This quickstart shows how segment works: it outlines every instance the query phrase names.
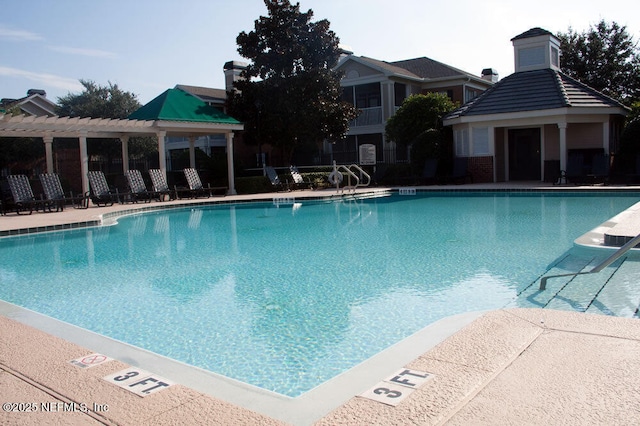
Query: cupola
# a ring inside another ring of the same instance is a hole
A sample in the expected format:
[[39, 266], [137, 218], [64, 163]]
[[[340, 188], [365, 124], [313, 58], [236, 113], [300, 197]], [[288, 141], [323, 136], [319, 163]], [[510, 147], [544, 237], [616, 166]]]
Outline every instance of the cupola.
[[514, 47], [514, 64], [515, 72], [520, 72], [551, 68], [549, 69], [560, 70], [560, 40], [549, 31], [539, 28], [533, 28], [511, 39]]

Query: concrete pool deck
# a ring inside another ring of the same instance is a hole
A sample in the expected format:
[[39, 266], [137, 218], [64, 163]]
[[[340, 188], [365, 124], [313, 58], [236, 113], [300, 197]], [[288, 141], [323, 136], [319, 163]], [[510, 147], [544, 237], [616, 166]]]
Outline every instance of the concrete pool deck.
[[[0, 416], [0, 424], [30, 425], [57, 424], [161, 424], [298, 424], [302, 425], [405, 424], [541, 424], [640, 424], [640, 321], [633, 319], [550, 310], [517, 308], [480, 313], [448, 325], [449, 332], [428, 331], [434, 341], [417, 348], [398, 346], [394, 350], [409, 354], [408, 360], [387, 370], [375, 368], [360, 376], [353, 392], [341, 400], [327, 405], [324, 400], [333, 398], [329, 391], [308, 403], [323, 408], [298, 415], [267, 407], [253, 409], [228, 400], [242, 400], [242, 396], [217, 397], [185, 385], [171, 377], [176, 384], [142, 398], [104, 379], [133, 366], [156, 373], [156, 364], [144, 357], [137, 359], [118, 356], [89, 368], [81, 368], [68, 362], [100, 352], [92, 339], [70, 342], [43, 331], [33, 323], [27, 326], [24, 311], [5, 310], [0, 317], [0, 401], [4, 404]], [[77, 210], [69, 208], [59, 213], [12, 214], [0, 217], [0, 231], [6, 231], [96, 221], [103, 215], [147, 205], [139, 204]], [[601, 226], [601, 231], [640, 232], [640, 215], [629, 209]], [[296, 192], [217, 198], [208, 201], [246, 201], [259, 198], [269, 201], [275, 197], [318, 197], [321, 191], [294, 191]], [[456, 185], [453, 189], [505, 189], [505, 185]], [[420, 387], [411, 388], [411, 379], [426, 372], [430, 376]], [[377, 389], [376, 394], [386, 403], [359, 396], [369, 389]], [[575, 189], [571, 187], [521, 185], [516, 188]], [[640, 191], [638, 187], [619, 187], [610, 190]], [[595, 246], [600, 232], [596, 230], [589, 238]], [[407, 397], [395, 406], [386, 404], [402, 396]], [[404, 370], [409, 370], [404, 379], [395, 380]], [[207, 200], [180, 200], [188, 204]]]

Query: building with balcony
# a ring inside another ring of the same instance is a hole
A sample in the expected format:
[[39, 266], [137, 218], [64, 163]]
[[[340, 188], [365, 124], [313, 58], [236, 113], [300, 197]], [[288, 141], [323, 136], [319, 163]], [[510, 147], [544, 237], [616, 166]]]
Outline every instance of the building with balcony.
[[478, 76], [425, 57], [391, 62], [355, 55], [348, 53], [342, 57], [335, 69], [343, 73], [341, 84], [343, 91], [343, 98], [357, 107], [360, 112], [359, 116], [351, 122], [348, 137], [344, 140], [325, 146], [325, 152], [330, 152], [332, 159], [340, 163], [358, 163], [359, 145], [371, 144], [376, 146], [376, 162], [381, 163], [399, 163], [408, 161], [407, 148], [397, 149], [394, 143], [385, 141], [385, 127], [387, 119], [397, 111], [407, 97], [414, 94], [423, 94], [434, 92], [446, 94], [455, 102], [463, 104], [475, 98], [493, 85], [498, 79], [498, 75], [493, 69], [487, 68]]

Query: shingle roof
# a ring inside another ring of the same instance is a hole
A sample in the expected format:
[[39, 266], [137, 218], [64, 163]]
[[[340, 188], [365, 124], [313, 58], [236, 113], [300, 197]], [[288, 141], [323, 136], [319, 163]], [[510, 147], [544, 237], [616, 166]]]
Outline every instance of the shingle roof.
[[468, 75], [468, 73], [426, 57], [422, 57], [418, 58], [391, 62], [392, 65], [405, 69], [422, 78], [430, 78], [428, 79], [447, 77], [451, 77], [463, 75]]
[[432, 79], [461, 76], [474, 76], [466, 72], [426, 57], [403, 60], [391, 62], [383, 61], [367, 57], [360, 57], [360, 60], [367, 62], [380, 68], [395, 74], [412, 78], [427, 79]]
[[501, 80], [478, 97], [454, 111], [445, 117], [446, 120], [466, 116], [471, 116], [554, 109], [568, 107], [624, 107], [621, 103], [601, 93], [558, 71], [549, 69], [531, 71], [515, 73]]
[[218, 89], [205, 87], [178, 84], [175, 88], [180, 89], [193, 95], [208, 103], [223, 103], [226, 99], [226, 91], [222, 89]]
[[538, 27], [537, 27], [530, 29], [523, 33], [516, 36], [511, 39], [511, 41], [527, 38], [535, 37], [545, 35], [553, 35], [552, 33], [548, 31]]
[[419, 78], [419, 76], [411, 72], [404, 68], [394, 65], [391, 63], [363, 56], [359, 58], [363, 61], [367, 62], [380, 68], [388, 71], [392, 73], [409, 77], [415, 78]]

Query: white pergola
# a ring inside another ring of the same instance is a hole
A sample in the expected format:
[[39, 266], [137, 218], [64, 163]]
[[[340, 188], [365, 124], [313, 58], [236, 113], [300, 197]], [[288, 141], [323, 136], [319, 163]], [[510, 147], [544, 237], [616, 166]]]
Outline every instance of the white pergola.
[[119, 139], [122, 144], [123, 174], [128, 168], [129, 161], [128, 148], [128, 141], [131, 136], [148, 136], [157, 137], [160, 169], [166, 177], [165, 139], [166, 135], [188, 137], [190, 142], [190, 151], [191, 167], [195, 167], [194, 140], [199, 136], [225, 133], [228, 171], [229, 195], [236, 195], [233, 162], [233, 145], [234, 131], [243, 130], [244, 126], [240, 124], [160, 120], [110, 119], [49, 116], [30, 116], [22, 115], [14, 116], [0, 113], [0, 137], [25, 138], [42, 138], [45, 145], [47, 172], [54, 173], [52, 145], [54, 138], [77, 138], [79, 142], [82, 186], [84, 192], [89, 191], [88, 175], [89, 158], [87, 152], [87, 140], [93, 138], [110, 138]]

